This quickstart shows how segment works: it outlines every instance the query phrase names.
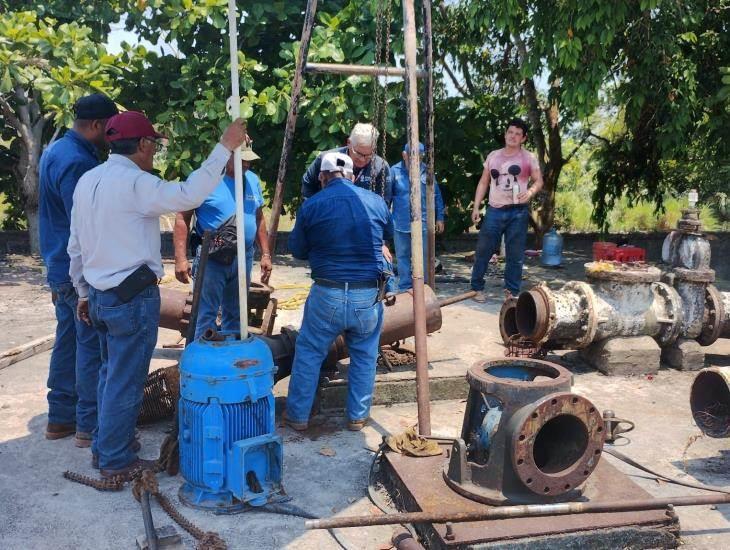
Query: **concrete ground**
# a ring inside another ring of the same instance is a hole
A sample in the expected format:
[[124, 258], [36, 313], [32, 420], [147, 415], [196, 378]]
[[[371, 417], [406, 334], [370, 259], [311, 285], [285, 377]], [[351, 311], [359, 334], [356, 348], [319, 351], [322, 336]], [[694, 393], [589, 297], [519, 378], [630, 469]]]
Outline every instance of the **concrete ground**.
[[[131, 548], [143, 529], [140, 511], [128, 488], [118, 493], [103, 493], [66, 481], [60, 474], [67, 469], [94, 476], [88, 450], [75, 448], [70, 439], [53, 442], [43, 439], [46, 416], [45, 386], [50, 352], [46, 352], [0, 371], [0, 549], [76, 548], [80, 549]], [[609, 408], [638, 425], [619, 450], [653, 469], [681, 479], [730, 488], [730, 440], [703, 438], [691, 419], [688, 397], [693, 374], [663, 368], [655, 377], [606, 377], [588, 368], [571, 354], [561, 359], [575, 372], [575, 391], [591, 399], [600, 409]], [[335, 414], [317, 417], [310, 432], [301, 434], [279, 427], [284, 440], [285, 488], [296, 506], [318, 516], [378, 514], [366, 496], [367, 476], [372, 454], [384, 434], [398, 432], [416, 423], [415, 404], [373, 407], [371, 424], [358, 434], [343, 430], [344, 418]], [[502, 285], [495, 277], [487, 282], [491, 298], [485, 305], [467, 301], [443, 309], [443, 328], [428, 338], [431, 375], [462, 377], [474, 360], [503, 356], [497, 325]], [[52, 332], [54, 326], [52, 306], [37, 263], [27, 258], [7, 257], [0, 262], [0, 313], [3, 319], [0, 341], [0, 351]], [[218, 516], [182, 507], [181, 512], [201, 528], [218, 532], [232, 548], [339, 548], [329, 533], [304, 531], [302, 519], [259, 512], [233, 516]], [[683, 541], [688, 548], [707, 549], [730, 547], [730, 505], [714, 507], [704, 506], [679, 509]], [[307, 268], [285, 256], [277, 259], [272, 283], [282, 301], [303, 289], [283, 287], [309, 284]], [[456, 400], [431, 403], [433, 433], [446, 436], [459, 435], [465, 402]], [[392, 527], [337, 530], [339, 539], [347, 548], [389, 548]], [[452, 295], [466, 290], [470, 265], [458, 255], [443, 257], [447, 273], [438, 277], [439, 295]], [[526, 284], [545, 278], [558, 285], [563, 280], [580, 277], [583, 258], [568, 256], [564, 270], [546, 270], [529, 261]], [[654, 496], [700, 494], [701, 491], [668, 485], [618, 462], [619, 468]], [[142, 457], [155, 458], [169, 424], [163, 422], [141, 429]], [[176, 352], [161, 346], [179, 341], [179, 334], [161, 329], [153, 369], [173, 362]], [[711, 364], [730, 365], [730, 341], [724, 340], [706, 349]], [[161, 490], [176, 503], [181, 478], [159, 474]], [[302, 308], [280, 312], [276, 325], [299, 324]], [[155, 504], [152, 511], [158, 527], [172, 522]], [[193, 538], [183, 533], [186, 548], [193, 548]]]

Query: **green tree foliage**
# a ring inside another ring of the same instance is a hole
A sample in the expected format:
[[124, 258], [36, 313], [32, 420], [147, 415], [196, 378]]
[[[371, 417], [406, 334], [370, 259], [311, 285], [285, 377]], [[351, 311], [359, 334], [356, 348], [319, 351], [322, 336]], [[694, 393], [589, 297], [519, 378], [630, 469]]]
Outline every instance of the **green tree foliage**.
[[2, 180], [6, 186], [12, 184], [6, 193], [15, 207], [8, 219], [9, 224], [17, 225], [20, 206], [16, 200], [22, 196], [22, 209], [31, 233], [31, 248], [37, 252], [38, 166], [43, 146], [74, 120], [70, 109], [76, 99], [92, 91], [99, 91], [114, 96], [116, 79], [123, 73], [123, 66], [117, 58], [106, 53], [105, 48], [95, 40], [91, 29], [76, 23], [61, 23], [49, 17], [41, 18], [35, 11], [7, 12], [0, 16], [0, 108], [2, 112], [2, 138], [0, 150], [5, 157], [15, 159], [12, 170], [13, 179], [6, 177]]

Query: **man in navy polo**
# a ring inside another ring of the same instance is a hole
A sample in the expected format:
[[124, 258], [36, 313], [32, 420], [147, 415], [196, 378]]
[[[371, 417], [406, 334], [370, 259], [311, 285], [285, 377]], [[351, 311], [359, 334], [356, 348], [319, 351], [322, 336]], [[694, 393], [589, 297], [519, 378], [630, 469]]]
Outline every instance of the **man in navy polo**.
[[39, 227], [41, 252], [47, 271], [47, 280], [51, 289], [57, 322], [55, 342], [50, 361], [48, 383], [49, 392], [47, 397], [49, 406], [46, 438], [55, 440], [76, 434], [76, 446], [90, 447], [92, 433], [97, 424], [97, 394], [98, 374], [101, 362], [98, 338], [94, 329], [77, 319], [75, 315], [78, 297], [69, 275], [69, 256], [67, 252], [73, 196], [79, 177], [99, 164], [98, 151], [106, 146], [105, 127], [107, 120], [118, 113], [115, 103], [100, 93], [80, 98], [74, 107], [75, 117], [73, 127], [46, 149], [41, 158], [40, 167]]
[[[390, 173], [393, 198], [392, 207], [392, 212], [394, 227], [394, 241], [397, 260], [398, 282], [398, 291], [403, 292], [412, 288], [410, 207], [410, 180], [408, 171], [409, 163], [409, 147], [406, 143], [402, 153], [403, 160], [392, 167]], [[420, 165], [421, 205], [423, 240], [424, 279], [427, 284], [429, 270], [425, 264], [428, 258], [427, 251], [427, 216], [426, 199], [427, 167], [425, 163], [421, 161]], [[435, 233], [442, 233], [444, 229], [444, 206], [439, 186], [434, 181], [435, 201]], [[419, 143], [420, 156], [424, 156], [425, 148], [423, 144]]]
[[304, 202], [297, 213], [295, 226], [288, 240], [289, 249], [296, 258], [308, 260], [314, 282], [306, 302], [301, 329], [297, 340], [287, 400], [286, 421], [295, 430], [306, 430], [319, 378], [320, 367], [336, 337], [343, 333], [350, 355], [347, 407], [348, 429], [355, 431], [362, 429], [368, 419], [372, 398], [382, 320], [382, 304], [378, 298], [383, 268], [383, 240], [392, 236], [392, 222], [386, 203], [381, 197], [354, 184], [352, 161], [349, 156], [338, 152], [329, 152], [322, 157], [319, 175], [322, 190]]

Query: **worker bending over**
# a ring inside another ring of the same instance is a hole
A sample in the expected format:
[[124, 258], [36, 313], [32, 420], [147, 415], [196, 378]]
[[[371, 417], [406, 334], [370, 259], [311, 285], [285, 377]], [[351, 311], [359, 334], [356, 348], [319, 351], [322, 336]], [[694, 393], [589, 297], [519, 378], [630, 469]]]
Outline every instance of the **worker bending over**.
[[232, 151], [243, 143], [246, 136], [245, 123], [240, 119], [232, 123], [201, 167], [190, 175], [186, 183], [169, 183], [152, 174], [154, 153], [161, 147], [163, 138], [141, 112], [126, 111], [113, 117], [107, 122], [106, 133], [112, 153], [106, 162], [84, 174], [78, 182], [74, 195], [68, 251], [70, 258], [70, 275], [79, 297], [77, 312], [79, 318], [96, 328], [100, 342], [102, 363], [99, 377], [98, 398], [98, 428], [92, 439], [92, 464], [101, 468], [102, 477], [120, 476], [128, 479], [139, 469], [152, 467], [154, 462], [138, 459], [136, 452], [140, 446], [134, 439], [135, 426], [142, 401], [144, 387], [157, 337], [160, 312], [160, 296], [157, 284], [164, 273], [160, 253], [159, 215], [170, 212], [185, 211], [197, 207], [217, 186]]
[[350, 354], [346, 411], [349, 430], [360, 430], [368, 419], [372, 398], [382, 322], [383, 258], [383, 240], [392, 234], [391, 217], [384, 200], [379, 196], [354, 185], [352, 159], [343, 153], [331, 152], [323, 155], [319, 176], [323, 189], [305, 202], [297, 213], [295, 226], [287, 243], [294, 257], [309, 260], [314, 283], [306, 301], [301, 329], [297, 341], [288, 393], [286, 416], [288, 425], [297, 430], [306, 430], [319, 378], [320, 367], [328, 353], [329, 348], [338, 335], [343, 334]]
[[[409, 175], [409, 145], [405, 144], [402, 154], [402, 160], [393, 166], [390, 171], [392, 194], [392, 212], [394, 228], [394, 242], [397, 261], [398, 283], [398, 291], [403, 292], [412, 289], [411, 247], [411, 210], [410, 199], [411, 185]], [[421, 210], [424, 270], [424, 282], [429, 283], [428, 278], [429, 270], [426, 263], [428, 259], [427, 247], [428, 243], [427, 234], [427, 165], [421, 161], [419, 175], [421, 187]], [[444, 229], [444, 206], [439, 185], [434, 181], [435, 201], [435, 230], [439, 235]], [[419, 151], [421, 158], [425, 152], [425, 146], [419, 142]]]
[[353, 128], [347, 140], [346, 146], [321, 153], [312, 163], [303, 176], [301, 189], [303, 198], [310, 198], [320, 190], [320, 184], [319, 175], [324, 155], [333, 152], [341, 153], [350, 157], [353, 167], [353, 181], [356, 186], [370, 190], [383, 197], [386, 203], [390, 204], [392, 195], [390, 186], [389, 165], [384, 159], [375, 153], [379, 132], [371, 124], [363, 123], [357, 123]]
[[[204, 230], [210, 230], [217, 239], [213, 244], [214, 251], [208, 258], [203, 281], [195, 281], [202, 285], [195, 334], [196, 340], [208, 329], [217, 329], [216, 321], [219, 310], [221, 311], [221, 331], [240, 333], [238, 270], [236, 241], [234, 159], [232, 154], [226, 166], [225, 175], [216, 188], [197, 209], [177, 213], [173, 237], [175, 253], [175, 275], [180, 282], [189, 283], [191, 276], [196, 278]], [[246, 252], [246, 287], [250, 286], [255, 240], [261, 252], [261, 283], [268, 283], [272, 269], [271, 256], [268, 245], [268, 234], [262, 208], [264, 202], [258, 177], [250, 168], [253, 161], [260, 158], [247, 144], [241, 151], [243, 179], [245, 248]], [[192, 237], [194, 262], [191, 271], [187, 257], [189, 227], [194, 212], [196, 219]]]

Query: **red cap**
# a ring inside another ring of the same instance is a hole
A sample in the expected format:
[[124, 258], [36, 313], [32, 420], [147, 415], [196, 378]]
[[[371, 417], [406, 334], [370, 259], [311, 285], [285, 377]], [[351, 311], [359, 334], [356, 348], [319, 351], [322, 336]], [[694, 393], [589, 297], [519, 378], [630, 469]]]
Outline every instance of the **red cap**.
[[165, 138], [165, 136], [156, 132], [150, 121], [143, 113], [135, 111], [124, 111], [110, 118], [106, 125], [106, 139], [111, 142], [116, 140], [140, 138]]

